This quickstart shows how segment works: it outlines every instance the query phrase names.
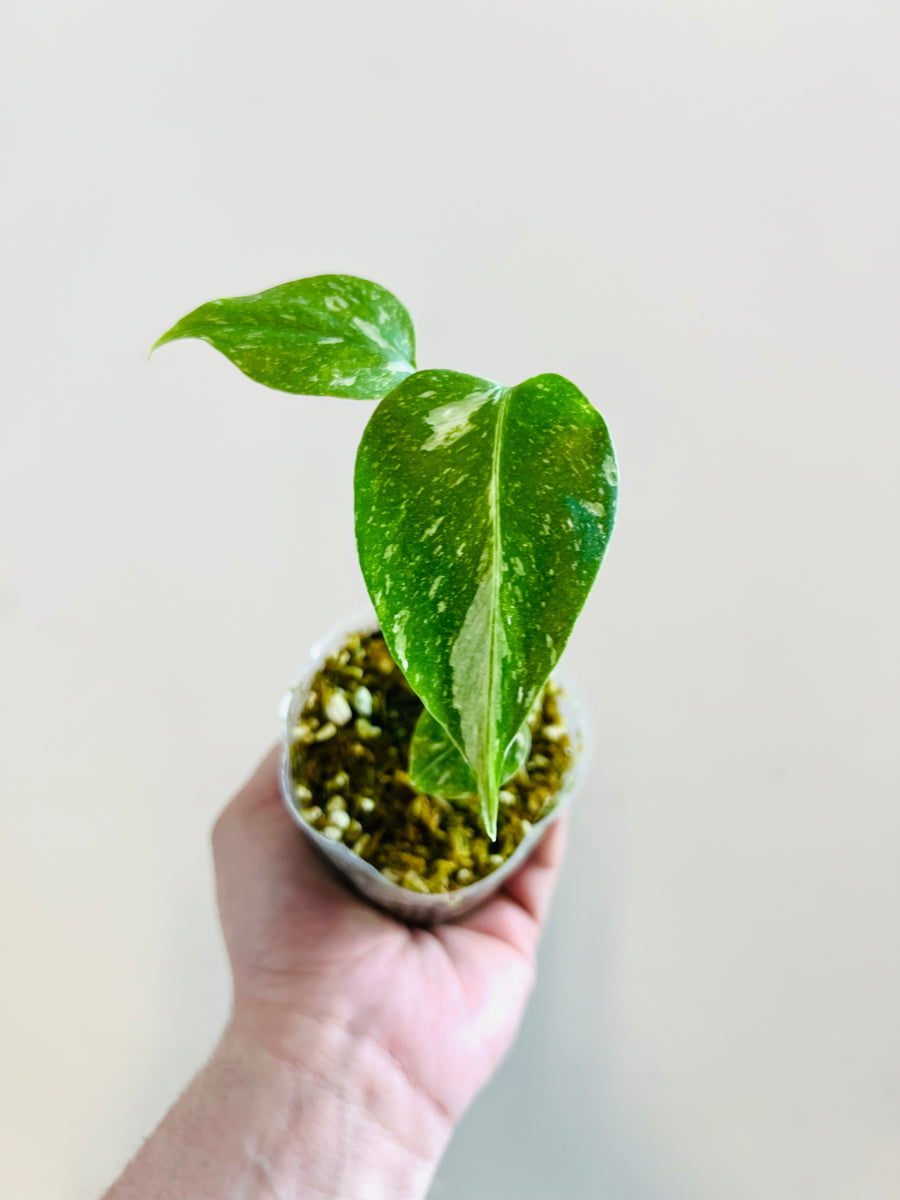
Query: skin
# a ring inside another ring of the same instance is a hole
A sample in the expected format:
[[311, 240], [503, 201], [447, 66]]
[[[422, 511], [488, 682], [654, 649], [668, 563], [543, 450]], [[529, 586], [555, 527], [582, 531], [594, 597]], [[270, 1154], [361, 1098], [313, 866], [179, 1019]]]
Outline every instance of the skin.
[[428, 930], [409, 928], [358, 899], [330, 871], [285, 812], [277, 784], [277, 751], [273, 751], [218, 819], [213, 834], [219, 909], [234, 980], [233, 1018], [212, 1057], [104, 1200], [288, 1200], [332, 1198], [414, 1200], [424, 1196], [457, 1120], [495, 1069], [514, 1039], [535, 975], [535, 953], [563, 852], [563, 821], [555, 823], [524, 867], [485, 906], [464, 919]]

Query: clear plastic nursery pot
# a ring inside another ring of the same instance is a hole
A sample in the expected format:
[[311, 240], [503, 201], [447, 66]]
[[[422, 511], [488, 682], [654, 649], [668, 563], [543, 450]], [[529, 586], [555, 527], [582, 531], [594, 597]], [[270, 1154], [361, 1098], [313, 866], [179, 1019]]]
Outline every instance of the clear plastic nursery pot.
[[300, 813], [291, 766], [292, 733], [299, 720], [315, 677], [329, 657], [339, 652], [350, 634], [376, 632], [379, 627], [373, 609], [360, 611], [338, 624], [310, 648], [308, 661], [283, 699], [280, 714], [283, 726], [283, 745], [279, 780], [287, 810], [298, 826], [345, 879], [369, 901], [408, 923], [428, 925], [459, 917], [475, 909], [499, 889], [507, 878], [519, 869], [578, 790], [588, 766], [589, 743], [585, 711], [569, 678], [557, 669], [552, 677], [561, 690], [556, 700], [573, 748], [571, 765], [566, 769], [552, 809], [537, 821], [512, 854], [488, 876], [448, 892], [426, 894], [410, 891], [389, 879], [341, 842], [332, 841], [304, 820]]

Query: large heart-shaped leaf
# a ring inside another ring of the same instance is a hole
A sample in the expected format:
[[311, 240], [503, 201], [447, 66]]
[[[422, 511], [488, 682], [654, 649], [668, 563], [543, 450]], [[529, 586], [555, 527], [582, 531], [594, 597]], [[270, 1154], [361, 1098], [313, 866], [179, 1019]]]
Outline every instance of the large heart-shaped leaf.
[[[425, 708], [416, 724], [410, 745], [408, 771], [412, 785], [420, 791], [447, 799], [478, 796], [478, 785], [473, 772], [446, 729]], [[532, 742], [530, 729], [527, 723], [521, 727], [506, 752], [502, 770], [501, 782], [508, 780], [524, 767], [530, 754]]]
[[254, 381], [291, 393], [378, 400], [414, 371], [414, 331], [408, 312], [390, 292], [376, 284], [352, 276], [322, 275], [287, 283], [253, 295], [213, 301], [195, 309], [159, 338], [152, 349], [181, 338], [199, 338], [217, 348]]
[[363, 574], [391, 652], [431, 715], [443, 725], [475, 774], [486, 830], [495, 837], [499, 789], [505, 753], [562, 651], [600, 565], [614, 519], [617, 475], [614, 454], [604, 420], [574, 385], [558, 375], [541, 375], [512, 388], [452, 371], [422, 371], [405, 380], [380, 403], [367, 426], [358, 452], [355, 479], [356, 537]]

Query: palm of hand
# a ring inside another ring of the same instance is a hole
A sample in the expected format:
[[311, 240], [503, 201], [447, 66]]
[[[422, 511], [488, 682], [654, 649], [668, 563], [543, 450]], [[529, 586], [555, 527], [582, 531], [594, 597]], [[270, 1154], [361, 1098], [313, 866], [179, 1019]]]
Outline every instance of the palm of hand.
[[332, 874], [284, 810], [277, 783], [277, 754], [272, 753], [219, 819], [214, 835], [220, 913], [235, 979], [235, 1010], [251, 1014], [265, 1013], [266, 1027], [275, 1030], [304, 1024], [346, 1036], [367, 1055], [381, 1056], [442, 1113], [455, 1120], [499, 1061], [515, 1034], [533, 980], [535, 948], [561, 857], [563, 836], [560, 822], [550, 831], [528, 863], [489, 903], [462, 921], [427, 929], [411, 929], [358, 899]]

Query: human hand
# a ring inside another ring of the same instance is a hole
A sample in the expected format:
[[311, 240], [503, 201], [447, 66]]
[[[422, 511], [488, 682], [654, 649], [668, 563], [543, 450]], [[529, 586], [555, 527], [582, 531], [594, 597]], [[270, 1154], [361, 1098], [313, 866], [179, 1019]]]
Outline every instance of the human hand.
[[245, 1060], [262, 1055], [284, 1075], [296, 1072], [303, 1099], [298, 1104], [299, 1124], [320, 1149], [312, 1163], [310, 1145], [294, 1150], [326, 1195], [375, 1195], [378, 1163], [390, 1158], [395, 1190], [401, 1178], [419, 1180], [392, 1196], [420, 1195], [458, 1117], [495, 1068], [515, 1036], [534, 977], [536, 946], [563, 852], [563, 821], [554, 824], [524, 867], [484, 906], [462, 920], [426, 929], [409, 928], [361, 900], [338, 880], [285, 812], [278, 788], [278, 752], [272, 752], [216, 822], [213, 838], [220, 915], [234, 977], [234, 1016], [225, 1041]]
[[534, 976], [536, 944], [561, 858], [564, 836], [561, 821], [549, 831], [525, 866], [483, 907], [463, 920], [428, 929], [411, 929], [360, 900], [335, 877], [283, 808], [277, 780], [278, 754], [273, 752], [218, 819], [213, 836], [220, 913], [234, 977], [234, 1015], [215, 1053], [106, 1196], [106, 1200], [314, 1200], [421, 1200], [457, 1119], [496, 1066], [515, 1035]]

